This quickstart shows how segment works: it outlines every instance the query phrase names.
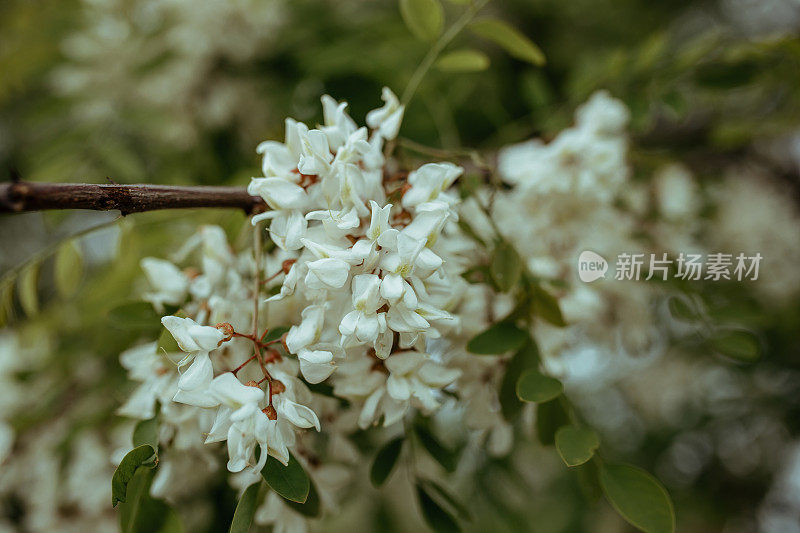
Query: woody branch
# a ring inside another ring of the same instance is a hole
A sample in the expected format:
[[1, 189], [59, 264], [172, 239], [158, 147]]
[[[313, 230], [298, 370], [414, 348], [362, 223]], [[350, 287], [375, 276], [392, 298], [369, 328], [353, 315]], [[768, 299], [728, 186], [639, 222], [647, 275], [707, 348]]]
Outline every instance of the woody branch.
[[244, 188], [232, 187], [151, 185], [49, 183], [7, 182], [0, 184], [0, 213], [6, 213], [60, 209], [83, 209], [104, 211], [118, 210], [124, 215], [141, 212], [165, 209], [194, 208], [234, 208], [243, 210], [247, 215], [265, 211], [267, 207], [262, 198], [251, 196]]

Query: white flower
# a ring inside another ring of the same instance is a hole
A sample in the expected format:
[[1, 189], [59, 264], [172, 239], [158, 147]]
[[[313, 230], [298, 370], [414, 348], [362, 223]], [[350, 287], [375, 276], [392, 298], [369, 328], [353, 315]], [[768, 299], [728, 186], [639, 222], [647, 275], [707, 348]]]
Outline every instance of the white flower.
[[334, 289], [341, 288], [346, 282], [348, 278], [350, 266], [348, 263], [340, 259], [332, 258], [323, 258], [312, 262], [308, 262], [306, 266], [308, 270], [305, 280], [306, 286], [312, 289]]
[[141, 260], [140, 264], [150, 285], [155, 290], [147, 293], [143, 296], [144, 300], [151, 302], [158, 311], [163, 311], [164, 304], [179, 305], [183, 302], [186, 296], [189, 284], [188, 277], [169, 261], [148, 257]]
[[305, 237], [307, 229], [307, 221], [300, 211], [269, 211], [252, 217], [251, 221], [253, 225], [265, 219], [272, 219], [269, 229], [270, 235], [273, 241], [279, 248], [289, 251], [297, 250], [302, 248], [302, 239]]
[[321, 99], [323, 107], [324, 126], [320, 128], [326, 135], [332, 148], [337, 149], [344, 144], [351, 134], [357, 130], [355, 122], [346, 114], [347, 102], [336, 103], [336, 100], [328, 95], [323, 95]]
[[390, 226], [389, 221], [392, 204], [388, 204], [381, 208], [376, 202], [371, 200], [370, 202], [371, 210], [371, 216], [370, 225], [366, 235], [368, 239], [377, 243], [381, 246], [388, 247], [386, 246], [394, 247], [396, 242], [398, 231]]
[[334, 357], [332, 351], [324, 350], [302, 348], [297, 351], [298, 360], [300, 365], [300, 370], [304, 378], [310, 383], [315, 384], [320, 383], [329, 377], [335, 371]]
[[119, 415], [143, 420], [152, 418], [155, 414], [155, 405], [157, 400], [163, 403], [170, 401], [176, 388], [175, 373], [164, 355], [157, 352], [157, 344], [153, 342], [131, 348], [120, 355], [120, 360], [123, 367], [128, 370], [128, 375], [130, 379], [141, 383], [117, 411]]
[[178, 390], [173, 397], [173, 401], [190, 405], [207, 408], [216, 406], [218, 403], [213, 397], [209, 395], [208, 390], [213, 378], [213, 365], [207, 352], [198, 352], [189, 368], [181, 374], [177, 384]]
[[301, 153], [297, 168], [301, 174], [324, 176], [330, 171], [330, 164], [333, 160], [327, 136], [322, 130], [308, 130], [300, 128]]
[[[229, 456], [228, 471], [239, 472], [250, 465], [252, 472], [259, 472], [266, 462], [268, 454], [274, 456], [285, 464], [288, 462], [288, 451], [282, 435], [275, 420], [271, 420], [260, 408], [259, 403], [266, 395], [260, 388], [243, 385], [232, 373], [228, 372], [213, 379], [208, 391], [221, 405], [206, 442], [213, 442], [227, 439]], [[261, 453], [258, 462], [254, 461], [256, 446], [261, 446]]]
[[420, 204], [434, 200], [444, 191], [452, 185], [453, 183], [463, 172], [462, 168], [451, 163], [430, 163], [422, 166], [409, 174], [408, 183], [412, 186], [403, 196], [401, 204], [405, 207], [414, 207]]
[[298, 210], [306, 208], [309, 204], [309, 199], [305, 190], [297, 184], [280, 177], [267, 177], [265, 178], [253, 178], [248, 187], [248, 193], [252, 195], [262, 197], [272, 209], [279, 210]]
[[386, 329], [386, 322], [383, 313], [376, 313], [381, 304], [380, 290], [381, 280], [376, 274], [360, 274], [353, 278], [352, 299], [354, 310], [344, 316], [339, 326], [339, 331], [342, 335], [342, 346], [350, 346], [373, 342], [377, 340], [379, 334]]
[[439, 406], [434, 394], [433, 390], [441, 388], [451, 383], [459, 376], [460, 372], [455, 369], [449, 369], [433, 362], [428, 355], [417, 352], [401, 352], [390, 356], [384, 363], [390, 373], [386, 385], [388, 394], [394, 399], [400, 401], [407, 400], [414, 396], [426, 410], [432, 410]]
[[384, 102], [384, 106], [369, 112], [366, 117], [366, 121], [368, 126], [373, 129], [378, 128], [380, 134], [384, 139], [391, 140], [397, 136], [403, 116], [404, 110], [404, 106], [400, 105], [399, 98], [387, 87], [383, 87], [381, 97]]
[[208, 352], [217, 348], [219, 343], [225, 338], [225, 334], [221, 330], [214, 327], [200, 325], [190, 318], [183, 318], [175, 316], [166, 316], [161, 319], [162, 324], [166, 327], [175, 339], [181, 350], [188, 353], [203, 352]]
[[325, 313], [325, 307], [321, 305], [313, 305], [305, 308], [302, 313], [302, 319], [300, 324], [291, 327], [286, 336], [286, 345], [290, 352], [296, 354], [301, 349], [314, 343], [319, 339], [324, 321]]

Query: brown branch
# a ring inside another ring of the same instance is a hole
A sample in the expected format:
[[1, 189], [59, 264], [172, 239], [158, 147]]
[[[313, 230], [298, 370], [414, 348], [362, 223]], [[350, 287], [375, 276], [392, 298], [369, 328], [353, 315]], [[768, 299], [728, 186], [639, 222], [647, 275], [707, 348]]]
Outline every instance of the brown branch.
[[242, 209], [248, 214], [263, 212], [268, 208], [261, 198], [252, 196], [244, 188], [230, 187], [97, 184], [41, 183], [23, 182], [0, 183], [0, 213], [61, 209], [118, 210], [124, 215], [141, 212], [165, 209], [194, 208], [231, 208]]

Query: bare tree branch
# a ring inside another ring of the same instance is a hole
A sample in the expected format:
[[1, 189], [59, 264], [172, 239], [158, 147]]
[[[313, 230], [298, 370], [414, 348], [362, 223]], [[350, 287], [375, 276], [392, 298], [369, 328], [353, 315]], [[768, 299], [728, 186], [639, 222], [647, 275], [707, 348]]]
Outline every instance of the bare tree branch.
[[268, 209], [262, 198], [251, 196], [244, 188], [226, 187], [100, 184], [34, 183], [30, 182], [0, 182], [0, 213], [61, 209], [118, 210], [124, 215], [154, 210], [188, 208], [235, 208], [244, 210], [248, 214], [260, 213]]

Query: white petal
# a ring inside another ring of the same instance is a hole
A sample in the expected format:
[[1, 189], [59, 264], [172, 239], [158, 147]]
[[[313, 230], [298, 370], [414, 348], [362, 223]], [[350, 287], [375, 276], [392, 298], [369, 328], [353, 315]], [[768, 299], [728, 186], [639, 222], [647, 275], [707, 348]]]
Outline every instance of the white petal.
[[396, 400], [409, 400], [411, 392], [408, 380], [395, 374], [391, 374], [387, 380], [387, 391], [390, 396]]
[[296, 403], [284, 398], [280, 398], [279, 400], [274, 402], [276, 408], [281, 416], [285, 417], [296, 426], [302, 428], [307, 428], [314, 427], [318, 432], [320, 429], [320, 424], [317, 416], [314, 411], [307, 407]]
[[213, 365], [207, 352], [199, 352], [190, 366], [180, 377], [178, 383], [178, 388], [183, 390], [190, 391], [208, 387], [213, 377]]

